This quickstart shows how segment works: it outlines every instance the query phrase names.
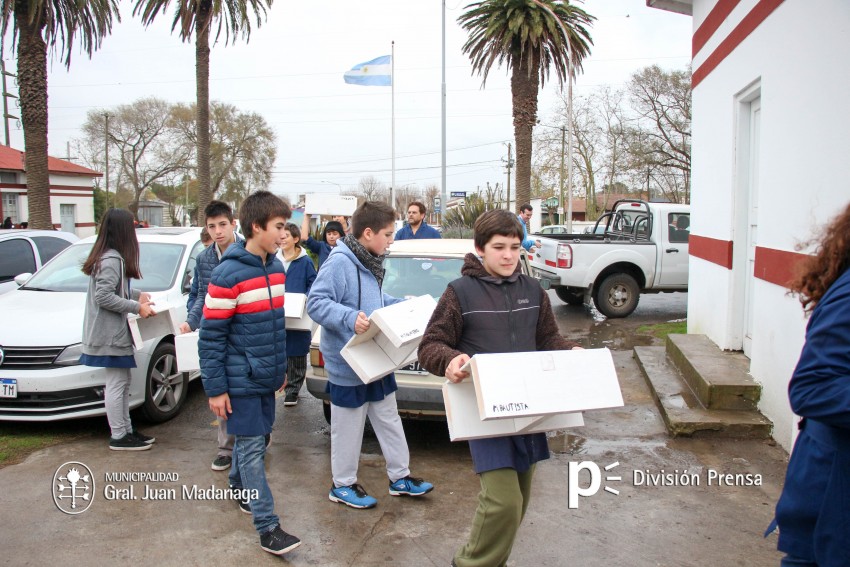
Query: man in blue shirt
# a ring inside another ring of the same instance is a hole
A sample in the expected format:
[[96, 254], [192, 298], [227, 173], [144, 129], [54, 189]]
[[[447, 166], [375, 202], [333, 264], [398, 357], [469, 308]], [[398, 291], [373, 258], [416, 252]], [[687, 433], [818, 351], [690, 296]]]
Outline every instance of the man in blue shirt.
[[407, 211], [407, 217], [408, 223], [396, 232], [394, 240], [421, 239], [437, 239], [441, 238], [440, 233], [435, 229], [427, 224], [424, 220], [427, 210], [424, 204], [417, 201], [415, 201], [409, 204]]
[[531, 218], [533, 210], [531, 204], [523, 204], [520, 208], [520, 214], [516, 217], [522, 226], [523, 230], [523, 236], [521, 244], [528, 252], [534, 252], [535, 247], [541, 247], [541, 242], [538, 240], [533, 240], [528, 236], [527, 227], [527, 223]]

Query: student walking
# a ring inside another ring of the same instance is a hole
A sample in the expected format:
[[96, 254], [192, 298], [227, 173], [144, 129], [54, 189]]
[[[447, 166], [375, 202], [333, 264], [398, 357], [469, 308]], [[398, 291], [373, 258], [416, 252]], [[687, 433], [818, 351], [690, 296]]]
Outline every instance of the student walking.
[[[308, 294], [317, 274], [312, 260], [301, 246], [301, 233], [297, 225], [288, 222], [284, 229], [283, 236], [279, 244], [278, 258], [282, 261], [286, 278], [285, 288], [288, 293]], [[299, 393], [306, 375], [307, 357], [310, 347], [311, 331], [287, 330], [286, 342], [287, 352], [287, 383], [285, 387], [284, 406], [297, 406]]]
[[410, 475], [408, 446], [397, 407], [395, 394], [397, 385], [393, 374], [365, 385], [340, 354], [340, 350], [355, 333], [362, 334], [370, 327], [368, 316], [376, 309], [402, 301], [383, 293], [381, 289], [384, 273], [383, 262], [389, 245], [393, 240], [395, 212], [388, 204], [376, 202], [365, 202], [352, 215], [352, 232], [343, 239], [330, 254], [324, 268], [320, 270], [308, 298], [308, 311], [311, 318], [322, 326], [321, 347], [329, 380], [328, 389], [331, 399], [331, 463], [333, 482], [329, 492], [329, 500], [355, 508], [372, 508], [378, 503], [358, 482], [357, 475], [365, 421], [368, 416], [379, 442], [385, 459], [391, 495], [421, 496], [433, 490], [433, 485]]
[[[461, 278], [451, 282], [443, 294], [425, 331], [418, 353], [420, 364], [431, 373], [446, 376], [451, 382], [459, 382], [468, 377], [468, 373], [459, 369], [474, 355], [480, 353], [521, 352], [582, 348], [576, 343], [568, 341], [559, 334], [548, 296], [536, 280], [521, 273], [519, 266], [520, 251], [524, 231], [514, 214], [505, 210], [492, 210], [481, 215], [474, 224], [474, 243], [477, 256], [471, 253], [466, 256]], [[452, 564], [458, 567], [486, 567], [506, 565], [519, 527], [530, 501], [532, 480], [536, 462], [550, 458], [545, 433], [537, 433], [468, 441], [475, 471], [480, 477], [481, 491], [468, 543], [455, 554]]]
[[779, 526], [778, 549], [786, 554], [781, 563], [782, 567], [837, 567], [850, 565], [850, 553], [847, 543], [850, 538], [850, 489], [847, 478], [850, 473], [850, 238], [850, 205], [826, 229], [815, 254], [804, 261], [795, 280], [791, 284], [791, 290], [799, 295], [804, 311], [810, 315], [803, 348], [789, 385], [790, 408], [802, 418], [798, 425], [800, 431], [789, 460], [783, 491], [776, 507], [775, 521], [769, 530]]
[[[193, 332], [200, 327], [205, 299], [213, 271], [219, 264], [228, 247], [240, 238], [235, 232], [236, 222], [231, 207], [222, 201], [212, 200], [205, 209], [205, 228], [201, 231], [211, 236], [211, 244], [197, 256], [192, 288], [195, 292], [190, 292], [187, 302], [187, 320], [178, 327], [181, 333]], [[217, 438], [218, 444], [218, 452], [210, 467], [215, 471], [224, 471], [231, 467], [232, 460], [232, 452], [235, 439], [233, 435], [228, 435], [226, 421], [218, 420]]]
[[133, 342], [126, 315], [133, 313], [145, 318], [155, 315], [149, 294], [131, 288], [130, 278], [140, 279], [139, 258], [139, 245], [135, 233], [133, 216], [129, 211], [122, 209], [109, 209], [103, 218], [96, 241], [81, 270], [89, 277], [84, 320], [80, 364], [104, 368], [106, 373], [105, 406], [111, 432], [110, 449], [124, 451], [149, 450], [156, 439], [134, 430], [129, 412], [130, 369], [136, 367]]
[[277, 196], [267, 191], [259, 191], [247, 197], [240, 207], [240, 222], [247, 241], [232, 243], [222, 257], [220, 265], [213, 270], [204, 305], [198, 344], [202, 381], [211, 409], [219, 419], [226, 422], [228, 434], [236, 436], [229, 479], [232, 490], [251, 496], [240, 499], [239, 507], [244, 512], [252, 514], [254, 526], [259, 535], [261, 549], [278, 556], [300, 546], [300, 540], [282, 530], [279, 517], [274, 513], [274, 500], [265, 475], [266, 435], [270, 434], [275, 418], [275, 392], [282, 389], [286, 372], [286, 339], [284, 305], [284, 274], [282, 265], [275, 255], [285, 225], [291, 214], [289, 206]]

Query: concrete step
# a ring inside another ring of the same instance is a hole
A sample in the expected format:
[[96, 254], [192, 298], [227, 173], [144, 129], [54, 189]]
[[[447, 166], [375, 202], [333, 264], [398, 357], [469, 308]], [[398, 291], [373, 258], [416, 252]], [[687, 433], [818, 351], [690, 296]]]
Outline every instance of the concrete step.
[[703, 406], [709, 409], [738, 410], [757, 410], [762, 388], [748, 373], [750, 360], [741, 353], [721, 351], [713, 342], [704, 335], [692, 334], [669, 334], [667, 338], [666, 349], [667, 355], [698, 398]]
[[670, 434], [677, 436], [711, 435], [721, 437], [750, 438], [770, 438], [773, 424], [756, 410], [726, 410], [708, 409], [703, 406], [668, 357], [665, 347], [634, 347], [634, 356], [655, 399]]

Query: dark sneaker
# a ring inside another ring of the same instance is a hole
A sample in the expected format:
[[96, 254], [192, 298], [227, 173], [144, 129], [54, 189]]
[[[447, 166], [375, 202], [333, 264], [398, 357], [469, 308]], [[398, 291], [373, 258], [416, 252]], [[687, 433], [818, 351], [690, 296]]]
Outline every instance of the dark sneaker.
[[[248, 515], [252, 514], [250, 504], [250, 500], [247, 498], [244, 499], [240, 498], [238, 500], [238, 504], [240, 511]], [[241, 490], [243, 489], [238, 489], [234, 486], [230, 486], [230, 490]]]
[[124, 437], [117, 439], [110, 439], [109, 446], [111, 450], [122, 451], [142, 451], [151, 449], [151, 445], [146, 443], [135, 436], [131, 433], [123, 435]]
[[297, 405], [298, 401], [298, 396], [294, 394], [286, 394], [284, 401], [284, 406], [293, 406]]
[[156, 440], [156, 438], [151, 436], [146, 435], [134, 429], [131, 434], [140, 440], [144, 443], [149, 445], [153, 444]]
[[409, 496], [421, 496], [430, 492], [434, 488], [433, 484], [426, 482], [422, 479], [408, 476], [389, 484], [389, 495], [398, 496], [404, 495]]
[[230, 468], [232, 463], [232, 457], [225, 455], [218, 455], [214, 461], [212, 462], [211, 469], [215, 471], [222, 471], [226, 470]]
[[332, 486], [329, 495], [329, 500], [333, 502], [342, 503], [350, 507], [360, 509], [372, 508], [377, 505], [377, 500], [373, 497], [368, 495], [363, 487], [359, 484], [354, 484], [349, 486], [345, 486], [337, 488]]
[[300, 539], [282, 530], [279, 525], [273, 529], [264, 533], [260, 537], [260, 545], [263, 550], [275, 555], [282, 555], [298, 547], [301, 543]]

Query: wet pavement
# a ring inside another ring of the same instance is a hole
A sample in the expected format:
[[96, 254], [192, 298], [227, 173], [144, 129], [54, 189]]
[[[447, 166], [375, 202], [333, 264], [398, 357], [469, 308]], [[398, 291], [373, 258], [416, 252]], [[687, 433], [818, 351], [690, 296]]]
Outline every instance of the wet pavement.
[[[383, 461], [376, 438], [367, 434], [363, 444], [359, 480], [380, 503], [374, 510], [354, 510], [328, 501], [330, 436], [318, 401], [305, 394], [294, 409], [278, 404], [278, 418], [267, 460], [269, 480], [285, 529], [301, 537], [304, 545], [281, 559], [261, 552], [249, 517], [239, 512], [234, 501], [181, 499], [182, 486], [226, 487], [226, 474], [208, 468], [215, 453], [215, 430], [200, 383], [193, 383], [185, 411], [169, 423], [141, 428], [158, 439], [152, 451], [118, 454], [107, 449], [105, 419], [75, 423], [103, 433], [35, 452], [22, 463], [0, 469], [0, 543], [4, 564], [116, 565], [127, 564], [199, 565], [232, 563], [349, 566], [448, 566], [454, 550], [464, 542], [475, 507], [478, 484], [465, 443], [450, 443], [444, 422], [407, 422], [405, 426], [411, 450], [413, 474], [435, 482], [436, 491], [420, 500], [388, 496]], [[537, 467], [532, 501], [514, 547], [510, 566], [776, 566], [775, 537], [761, 538], [781, 488], [787, 454], [769, 441], [669, 438], [629, 350], [635, 344], [651, 344], [654, 339], [637, 331], [638, 326], [685, 317], [686, 294], [645, 295], [631, 318], [612, 321], [596, 320], [587, 308], [566, 306], [552, 299], [562, 332], [588, 345], [612, 347], [626, 404], [623, 408], [585, 413], [586, 426], [551, 436], [552, 458]], [[90, 509], [74, 517], [57, 511], [49, 487], [56, 468], [73, 459], [91, 467], [96, 484]], [[167, 500], [106, 500], [105, 484], [125, 489], [132, 484], [140, 498], [145, 488], [175, 488], [177, 497]], [[575, 508], [569, 506], [570, 467], [584, 467], [575, 482], [587, 493], [592, 463], [599, 467], [602, 480], [597, 493], [579, 498]], [[106, 481], [106, 475], [125, 472], [170, 475], [171, 481]]]

